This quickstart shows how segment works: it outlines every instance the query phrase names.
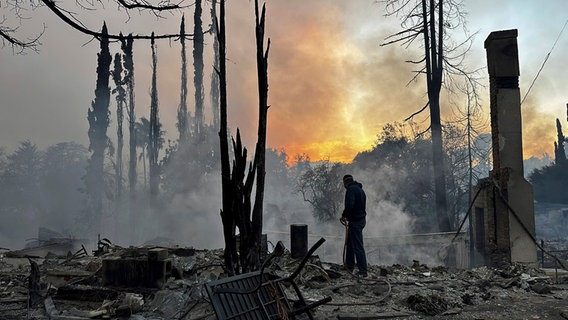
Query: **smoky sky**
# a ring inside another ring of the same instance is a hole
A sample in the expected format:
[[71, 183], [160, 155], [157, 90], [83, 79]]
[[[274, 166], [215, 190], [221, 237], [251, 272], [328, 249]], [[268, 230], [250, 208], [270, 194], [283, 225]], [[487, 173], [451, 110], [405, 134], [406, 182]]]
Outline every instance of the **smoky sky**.
[[[382, 127], [389, 122], [400, 121], [421, 108], [426, 102], [424, 79], [409, 83], [417, 67], [404, 61], [420, 58], [421, 47], [381, 46], [387, 36], [400, 30], [397, 18], [385, 17], [380, 2], [343, 0], [267, 1], [266, 35], [271, 41], [269, 56], [269, 80], [268, 147], [285, 149], [289, 156], [306, 153], [313, 160], [350, 161], [358, 152], [371, 147]], [[15, 55], [7, 45], [0, 50], [0, 145], [12, 149], [27, 138], [42, 148], [64, 141], [74, 141], [88, 146], [87, 111], [94, 97], [98, 43], [64, 24], [45, 8], [28, 13], [32, 19], [23, 21], [22, 29], [26, 37], [32, 37], [46, 27], [39, 54]], [[520, 79], [521, 95], [525, 94], [565, 22], [568, 5], [562, 0], [541, 2], [480, 0], [465, 3], [470, 14], [468, 29], [477, 33], [467, 63], [470, 68], [482, 68], [486, 65], [483, 41], [492, 30], [519, 28]], [[228, 0], [227, 5], [227, 56], [229, 125], [233, 134], [240, 128], [245, 144], [251, 151], [256, 140], [258, 113], [254, 28], [254, 1]], [[560, 39], [522, 108], [525, 157], [551, 152], [556, 136], [555, 118], [560, 118], [565, 128], [566, 80], [562, 58], [568, 47], [565, 34]], [[219, 210], [221, 197], [218, 176], [213, 176], [197, 193], [180, 195], [171, 203], [177, 210], [172, 215], [139, 227], [139, 232], [149, 238], [169, 235], [197, 247], [221, 247]], [[180, 97], [180, 41], [161, 40], [157, 43], [159, 115], [169, 140], [177, 137], [175, 126]], [[98, 6], [95, 12], [79, 9], [70, 1], [67, 8], [86, 18], [86, 26], [99, 30], [105, 20], [111, 33], [179, 32], [180, 13], [158, 18], [150, 14], [136, 13], [129, 17], [112, 5]], [[384, 235], [394, 230], [403, 235], [412, 222], [402, 209], [380, 197], [382, 185], [365, 179], [368, 175], [384, 181], [394, 172], [356, 172], [365, 185], [370, 199], [368, 237]], [[151, 51], [149, 42], [137, 41], [134, 45], [135, 55], [136, 117], [149, 116], [151, 65]], [[313, 223], [307, 206], [291, 194], [269, 203], [275, 212], [293, 212], [289, 219], [278, 224]], [[205, 95], [209, 94], [208, 86], [212, 71], [212, 44], [210, 35], [205, 35]], [[115, 140], [116, 106], [111, 98], [111, 128], [107, 134]], [[489, 106], [487, 88], [480, 90], [481, 106], [487, 117]], [[185, 9], [186, 33], [191, 33], [193, 9]], [[204, 6], [204, 30], [211, 24], [207, 2]], [[450, 118], [453, 112], [448, 103], [442, 106], [443, 118]], [[189, 110], [193, 113], [193, 90], [190, 86], [188, 98]], [[206, 95], [206, 120], [211, 121], [210, 102]], [[268, 212], [266, 229], [270, 229], [275, 215]], [[415, 120], [427, 127], [427, 115], [422, 115]], [[112, 238], [119, 240], [122, 229], [116, 227]], [[119, 45], [111, 42], [111, 54], [119, 52]], [[455, 97], [453, 103], [465, 103], [465, 98]], [[188, 41], [188, 61], [191, 61], [191, 42]], [[217, 232], [198, 233], [196, 227]], [[192, 84], [193, 72], [190, 64], [188, 78]], [[342, 230], [333, 230], [341, 242]], [[121, 225], [128, 226], [127, 217], [122, 217]], [[483, 69], [481, 83], [488, 83]], [[129, 239], [135, 243], [148, 239]]]
[[[383, 8], [378, 1], [267, 1], [266, 34], [271, 40], [269, 56], [269, 101], [268, 146], [276, 148], [284, 148], [290, 156], [306, 153], [314, 160], [350, 161], [358, 151], [369, 149], [383, 126], [389, 122], [400, 121], [423, 106], [426, 101], [424, 81], [420, 79], [409, 84], [416, 67], [404, 62], [420, 56], [421, 47], [380, 46], [388, 35], [400, 30], [396, 17], [385, 17]], [[15, 55], [7, 45], [0, 52], [0, 111], [0, 145], [12, 148], [27, 138], [43, 147], [65, 140], [88, 144], [86, 112], [94, 96], [97, 42], [68, 27], [45, 8], [28, 12], [31, 19], [23, 21], [22, 31], [28, 38], [41, 31], [43, 24], [47, 25], [39, 54]], [[472, 69], [485, 67], [484, 40], [491, 31], [515, 28], [519, 30], [519, 49], [521, 73], [521, 95], [524, 96], [565, 22], [568, 4], [561, 0], [544, 2], [492, 1], [466, 2], [464, 9], [469, 12], [467, 29], [476, 36], [466, 65]], [[258, 107], [254, 33], [254, 1], [227, 1], [227, 59], [229, 124], [233, 133], [240, 128], [246, 145], [252, 146], [256, 140], [257, 112]], [[525, 157], [551, 152], [555, 136], [555, 118], [560, 118], [565, 128], [566, 81], [562, 56], [568, 47], [566, 35], [561, 35], [522, 109]], [[179, 102], [180, 82], [180, 42], [167, 40], [158, 42], [158, 72], [160, 117], [169, 138], [176, 139], [175, 118]], [[95, 13], [68, 6], [84, 18], [89, 27], [98, 30], [105, 20], [111, 32], [146, 32], [150, 30], [174, 34], [179, 29], [179, 15], [165, 15], [163, 20], [149, 14], [138, 13], [127, 16], [113, 6], [98, 7]], [[135, 64], [137, 116], [148, 116], [151, 60], [149, 42], [135, 42]], [[212, 70], [212, 51], [211, 36], [205, 36], [205, 83], [208, 84]], [[489, 108], [487, 88], [480, 90], [481, 106], [486, 114]], [[193, 11], [191, 7], [185, 9], [187, 32], [191, 33]], [[207, 30], [209, 22], [209, 3], [205, 2], [203, 20]], [[450, 106], [443, 106], [443, 117], [452, 117]], [[110, 48], [113, 54], [120, 50], [115, 42]], [[482, 71], [482, 84], [487, 85], [486, 71]], [[206, 105], [207, 119], [211, 119], [210, 106]], [[114, 126], [114, 106], [110, 106]], [[190, 111], [193, 93], [190, 88]]]

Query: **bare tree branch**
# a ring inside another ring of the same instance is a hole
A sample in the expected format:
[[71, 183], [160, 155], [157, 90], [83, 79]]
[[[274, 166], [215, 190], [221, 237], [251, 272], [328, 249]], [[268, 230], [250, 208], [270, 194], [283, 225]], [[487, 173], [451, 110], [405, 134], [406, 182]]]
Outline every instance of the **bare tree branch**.
[[415, 112], [403, 120], [403, 122], [405, 122], [412, 119], [415, 116], [419, 114], [425, 110], [426, 110], [429, 105], [429, 102], [427, 102], [419, 111]]
[[[419, 59], [410, 59], [405, 62], [417, 65], [424, 63], [427, 67], [430, 61], [438, 72], [443, 72], [439, 76], [443, 78], [442, 85], [450, 94], [464, 93], [465, 83], [469, 83], [473, 98], [475, 108], [479, 108], [478, 95], [478, 87], [483, 85], [481, 81], [480, 72], [484, 68], [479, 68], [472, 70], [466, 67], [465, 59], [473, 44], [473, 40], [477, 33], [470, 34], [467, 30], [466, 23], [466, 13], [463, 2], [451, 0], [444, 1], [443, 19], [439, 19], [440, 26], [447, 30], [463, 28], [466, 38], [456, 43], [447, 32], [443, 32], [440, 39], [439, 31], [434, 28], [430, 28], [431, 17], [424, 15], [425, 9], [420, 6], [426, 2], [420, 0], [384, 0], [376, 1], [384, 4], [387, 16], [396, 16], [400, 19], [402, 30], [385, 38], [385, 42], [379, 45], [384, 46], [396, 43], [407, 48], [416, 39], [423, 36], [427, 38], [428, 43], [432, 42], [432, 36], [436, 37], [438, 46], [443, 44], [443, 48], [436, 48], [438, 52], [442, 52], [444, 54], [424, 55]], [[417, 80], [419, 76], [429, 74], [427, 68], [415, 71], [413, 77], [408, 81], [407, 86]], [[441, 9], [439, 3], [435, 3], [431, 10], [427, 10], [430, 14]], [[433, 32], [427, 34], [423, 33], [426, 28]]]
[[[83, 24], [82, 20], [78, 18], [76, 13], [62, 7], [53, 0], [42, 0], [36, 1], [18, 0], [6, 0], [3, 6], [7, 8], [11, 13], [12, 17], [18, 20], [20, 25], [24, 25], [25, 20], [33, 19], [25, 13], [45, 5], [49, 9], [60, 19], [73, 28], [98, 40], [102, 38], [113, 39], [119, 39], [123, 36], [119, 34], [114, 34], [104, 35], [97, 30], [92, 29]], [[124, 8], [129, 20], [131, 10], [136, 9], [140, 11], [149, 11], [159, 18], [163, 18], [161, 12], [169, 12], [185, 8], [194, 4], [182, 5], [187, 0], [157, 0], [157, 4], [153, 4], [148, 0], [114, 0], [119, 9]], [[36, 36], [25, 40], [15, 35], [19, 32], [18, 27], [11, 27], [7, 26], [7, 19], [5, 16], [0, 22], [0, 39], [2, 42], [2, 47], [11, 46], [16, 54], [23, 54], [29, 50], [39, 52], [38, 48], [41, 44], [40, 39], [47, 27], [44, 25], [43, 30]], [[102, 0], [75, 0], [75, 5], [82, 10], [88, 11], [92, 11], [96, 10], [95, 5], [100, 4], [104, 6]], [[177, 33], [167, 34], [156, 35], [154, 39], [177, 39], [181, 36]], [[132, 34], [133, 39], [149, 39], [152, 37], [148, 34]], [[190, 39], [194, 36], [190, 34], [185, 36], [186, 39]]]
[[416, 133], [415, 137], [420, 137], [426, 134], [426, 133], [430, 131], [431, 127], [432, 126], [428, 126], [426, 129], [420, 132]]
[[26, 50], [31, 50], [38, 53], [38, 46], [42, 44], [39, 40], [45, 31], [46, 28], [44, 24], [43, 31], [34, 38], [25, 40], [18, 39], [11, 35], [17, 32], [17, 28], [10, 28], [0, 25], [0, 37], [2, 40], [2, 47], [5, 47], [7, 43], [12, 46], [12, 48], [15, 54], [25, 54]]
[[[175, 9], [179, 9], [184, 8], [180, 5], [183, 1], [177, 4], [174, 4], [169, 1], [162, 1], [157, 5], [152, 5], [146, 1], [133, 1], [119, 0], [115, 0], [121, 5], [128, 9], [132, 9], [136, 8], [141, 9], [148, 9], [154, 11], [166, 11]], [[188, 6], [183, 6], [186, 7]]]
[[[69, 25], [75, 29], [85, 34], [90, 35], [98, 39], [105, 37], [109, 39], [120, 39], [124, 37], [119, 34], [112, 34], [104, 35], [101, 33], [90, 29], [77, 22], [73, 21], [73, 19], [69, 17], [65, 14], [63, 9], [56, 5], [55, 1], [51, 0], [41, 0], [48, 8], [62, 20]], [[167, 34], [155, 35], [153, 39], [176, 39], [181, 36], [177, 33], [175, 34]], [[144, 39], [148, 40], [152, 38], [152, 35], [138, 34], [133, 34], [132, 37], [134, 39]], [[190, 39], [194, 34], [187, 34], [185, 39]]]

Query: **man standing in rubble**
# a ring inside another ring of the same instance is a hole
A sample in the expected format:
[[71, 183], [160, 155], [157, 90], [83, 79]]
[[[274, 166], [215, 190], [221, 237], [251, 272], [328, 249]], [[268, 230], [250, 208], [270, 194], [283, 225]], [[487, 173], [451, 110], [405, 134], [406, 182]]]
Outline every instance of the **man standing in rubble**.
[[342, 224], [347, 225], [347, 234], [345, 246], [345, 251], [344, 266], [352, 273], [356, 263], [358, 270], [357, 276], [362, 277], [367, 277], [367, 266], [366, 255], [364, 247], [362, 231], [366, 224], [366, 195], [362, 188], [362, 184], [354, 180], [353, 175], [347, 174], [343, 177], [343, 184], [346, 189], [345, 198], [345, 207], [340, 220]]

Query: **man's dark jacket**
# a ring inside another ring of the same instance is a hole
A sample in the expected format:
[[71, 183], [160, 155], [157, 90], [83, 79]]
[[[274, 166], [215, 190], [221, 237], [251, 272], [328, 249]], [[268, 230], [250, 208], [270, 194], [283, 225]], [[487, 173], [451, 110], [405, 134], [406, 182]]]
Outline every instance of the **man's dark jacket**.
[[347, 221], [352, 222], [356, 222], [364, 220], [366, 216], [366, 197], [365, 193], [362, 188], [362, 184], [356, 181], [352, 181], [347, 187], [345, 198], [345, 208], [342, 215]]

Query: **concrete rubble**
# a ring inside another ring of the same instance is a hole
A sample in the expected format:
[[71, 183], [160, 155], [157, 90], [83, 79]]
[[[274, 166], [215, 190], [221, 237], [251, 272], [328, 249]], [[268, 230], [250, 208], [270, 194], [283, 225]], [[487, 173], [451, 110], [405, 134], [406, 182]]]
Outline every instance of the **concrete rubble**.
[[[0, 319], [60, 319], [64, 320], [97, 319], [217, 319], [204, 288], [205, 283], [227, 276], [223, 268], [222, 250], [199, 250], [191, 248], [151, 247], [119, 247], [104, 239], [93, 254], [83, 251], [61, 255], [49, 253], [44, 256], [29, 257], [17, 251], [0, 251]], [[424, 265], [417, 261], [410, 265], [370, 265], [368, 278], [359, 279], [345, 272], [339, 264], [321, 261], [315, 252], [296, 279], [306, 300], [316, 301], [330, 295], [332, 301], [316, 308], [313, 315], [318, 319], [568, 319], [568, 272], [564, 270], [530, 268], [516, 263], [506, 270], [483, 267], [467, 270], [450, 270], [445, 267]], [[301, 259], [293, 259], [288, 251], [281, 257], [275, 258], [269, 267], [276, 275], [287, 275], [294, 271]], [[123, 261], [121, 277], [105, 275], [108, 261]], [[136, 277], [148, 279], [148, 273], [154, 273], [150, 282], [141, 279], [138, 285], [131, 285]], [[290, 300], [294, 300], [294, 291], [290, 288], [285, 291]]]

